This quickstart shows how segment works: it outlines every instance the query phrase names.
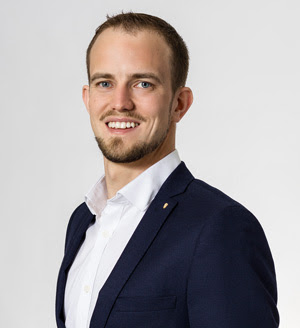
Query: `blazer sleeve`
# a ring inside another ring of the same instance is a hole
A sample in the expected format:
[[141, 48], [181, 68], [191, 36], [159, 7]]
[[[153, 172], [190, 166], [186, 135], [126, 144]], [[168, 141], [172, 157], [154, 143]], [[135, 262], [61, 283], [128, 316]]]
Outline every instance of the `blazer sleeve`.
[[243, 207], [238, 205], [228, 207], [204, 224], [198, 238], [193, 257], [188, 279], [187, 298], [190, 327], [221, 328], [274, 328], [279, 326], [279, 317], [276, 306], [277, 300], [277, 294], [275, 273], [273, 261], [267, 241], [261, 226], [253, 215]]

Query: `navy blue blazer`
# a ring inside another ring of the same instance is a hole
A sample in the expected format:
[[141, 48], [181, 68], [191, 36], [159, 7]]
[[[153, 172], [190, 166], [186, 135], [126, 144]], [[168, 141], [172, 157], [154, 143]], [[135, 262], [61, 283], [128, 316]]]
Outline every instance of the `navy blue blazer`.
[[[106, 282], [101, 290], [91, 319], [90, 328], [261, 328], [278, 328], [279, 318], [276, 305], [277, 301], [276, 279], [273, 261], [265, 235], [258, 221], [247, 209], [218, 190], [199, 180], [196, 180], [182, 162], [164, 183], [139, 224]], [[86, 229], [95, 219], [84, 203], [76, 209], [71, 217], [67, 230], [64, 258], [60, 269], [57, 286], [56, 309], [57, 324], [59, 328], [65, 328], [63, 305], [67, 273], [85, 237]]]

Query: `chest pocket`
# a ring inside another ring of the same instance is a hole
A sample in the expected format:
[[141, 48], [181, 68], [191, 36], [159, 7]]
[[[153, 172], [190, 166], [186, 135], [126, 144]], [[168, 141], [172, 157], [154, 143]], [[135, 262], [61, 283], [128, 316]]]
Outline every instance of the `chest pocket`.
[[115, 306], [115, 310], [118, 312], [137, 312], [158, 311], [172, 309], [176, 309], [176, 296], [163, 296], [161, 297], [121, 297], [117, 299]]

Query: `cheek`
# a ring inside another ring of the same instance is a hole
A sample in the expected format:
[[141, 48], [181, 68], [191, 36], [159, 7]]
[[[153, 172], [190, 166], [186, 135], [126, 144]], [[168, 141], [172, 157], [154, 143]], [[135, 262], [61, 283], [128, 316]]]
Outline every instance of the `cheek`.
[[169, 117], [168, 108], [158, 107], [157, 110], [153, 111], [151, 114], [150, 120], [149, 122], [150, 124], [148, 125], [151, 131], [150, 133], [155, 135], [158, 134], [159, 134], [166, 129], [167, 129], [169, 122]]
[[101, 101], [100, 103], [99, 99], [92, 98], [91, 100], [90, 98], [90, 111], [94, 113], [97, 113], [95, 112], [99, 111], [102, 106]]
[[103, 95], [99, 96], [95, 91], [90, 94], [90, 95], [89, 103], [90, 111], [95, 113], [100, 112], [101, 112], [108, 102], [108, 98]]
[[168, 119], [169, 111], [169, 106], [168, 97], [164, 96], [158, 97], [145, 96], [140, 99], [135, 101], [137, 112], [139, 112], [151, 120], [166, 120]]

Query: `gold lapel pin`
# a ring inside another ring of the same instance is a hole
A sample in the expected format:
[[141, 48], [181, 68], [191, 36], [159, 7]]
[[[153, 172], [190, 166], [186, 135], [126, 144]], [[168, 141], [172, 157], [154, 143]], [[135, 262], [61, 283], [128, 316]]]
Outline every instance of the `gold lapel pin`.
[[163, 207], [164, 210], [168, 205], [168, 203], [165, 203]]

